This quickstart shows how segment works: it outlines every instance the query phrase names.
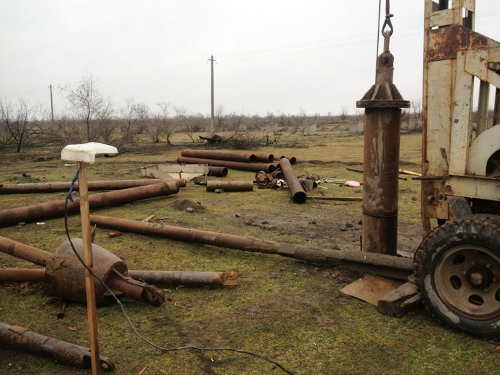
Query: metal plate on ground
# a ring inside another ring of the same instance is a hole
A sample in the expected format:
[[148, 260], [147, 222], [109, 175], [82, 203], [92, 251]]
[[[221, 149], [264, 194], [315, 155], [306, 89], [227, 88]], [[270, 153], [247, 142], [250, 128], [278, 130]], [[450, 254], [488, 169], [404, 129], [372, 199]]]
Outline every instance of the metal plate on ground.
[[163, 179], [176, 178], [183, 178], [189, 181], [196, 177], [207, 175], [209, 169], [208, 165], [194, 164], [182, 165], [184, 164], [157, 164], [155, 165], [148, 165], [141, 168], [141, 172], [142, 176], [153, 178]]
[[375, 306], [378, 306], [378, 301], [384, 297], [388, 293], [396, 289], [404, 283], [385, 278], [367, 275], [363, 278], [355, 281], [345, 287], [341, 291], [342, 293], [359, 299], [369, 303]]

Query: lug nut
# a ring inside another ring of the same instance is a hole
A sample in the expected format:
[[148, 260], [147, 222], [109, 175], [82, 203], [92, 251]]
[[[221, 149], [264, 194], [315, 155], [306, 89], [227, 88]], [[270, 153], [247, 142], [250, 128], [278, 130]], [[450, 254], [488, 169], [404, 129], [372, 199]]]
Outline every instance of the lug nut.
[[488, 269], [491, 268], [491, 264], [489, 263], [487, 263], [486, 265], [486, 269], [487, 267]]
[[486, 287], [483, 291], [486, 293], [490, 292], [489, 291], [488, 287], [487, 289]]

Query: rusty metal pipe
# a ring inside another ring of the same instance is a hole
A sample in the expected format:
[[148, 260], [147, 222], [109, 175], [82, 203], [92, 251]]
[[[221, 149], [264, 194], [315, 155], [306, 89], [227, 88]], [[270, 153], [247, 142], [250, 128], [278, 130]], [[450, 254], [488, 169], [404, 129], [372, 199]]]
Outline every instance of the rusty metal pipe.
[[[409, 102], [404, 100], [393, 83], [394, 57], [389, 51], [389, 47], [387, 43], [384, 52], [377, 58], [377, 67], [376, 82], [357, 104], [357, 108], [365, 108], [363, 195], [363, 224], [362, 251], [367, 252], [394, 255], [397, 253], [398, 188], [401, 115], [401, 108], [409, 108]], [[388, 43], [389, 37], [385, 39]]]
[[159, 236], [182, 241], [198, 243], [246, 251], [280, 255], [294, 258], [312, 263], [338, 266], [339, 265], [350, 267], [360, 271], [368, 272], [378, 275], [402, 280], [406, 280], [416, 267], [411, 259], [395, 257], [381, 254], [369, 254], [358, 251], [343, 251], [325, 250], [298, 245], [277, 243], [273, 241], [261, 240], [251, 237], [212, 232], [180, 227], [141, 222], [104, 216], [91, 215], [90, 219], [91, 223], [109, 229], [120, 230], [147, 235]]
[[225, 160], [203, 159], [201, 158], [183, 157], [182, 156], [177, 158], [177, 162], [182, 164], [205, 164], [211, 166], [215, 166], [224, 167], [237, 170], [258, 172], [259, 171], [264, 171], [270, 173], [275, 170], [275, 166], [270, 163], [250, 163], [230, 161]]
[[226, 177], [228, 174], [228, 168], [224, 167], [220, 167], [213, 166], [209, 167], [209, 169], [208, 176], [219, 177]]
[[[26, 328], [18, 326], [13, 326], [0, 322], [0, 340], [1, 346], [10, 346], [14, 348], [19, 348], [31, 353], [42, 355], [53, 359], [59, 362], [82, 368], [91, 368], [90, 348], [81, 346], [51, 337], [43, 335], [33, 332]], [[100, 365], [101, 369], [112, 371], [114, 368], [114, 363], [108, 357], [100, 356]]]
[[[126, 189], [97, 194], [89, 195], [89, 205], [91, 209], [123, 204], [138, 200], [173, 194], [179, 192], [179, 185], [175, 182], [171, 182], [167, 180], [149, 185]], [[19, 207], [0, 211], [0, 227], [14, 225], [20, 222], [30, 222], [48, 219], [56, 217], [60, 217], [64, 215], [64, 200], [60, 200], [29, 206]], [[80, 212], [80, 199], [78, 198], [72, 202], [68, 202], [68, 213]]]
[[181, 156], [187, 157], [218, 160], [222, 160], [240, 162], [256, 162], [257, 160], [256, 155], [252, 153], [241, 153], [220, 151], [206, 150], [185, 149], [181, 151]]
[[284, 158], [280, 160], [279, 164], [287, 182], [290, 192], [295, 203], [305, 203], [307, 198], [306, 194], [300, 182], [297, 178], [288, 158]]
[[234, 272], [203, 272], [181, 271], [148, 271], [130, 270], [129, 275], [135, 279], [144, 281], [150, 284], [159, 285], [173, 285], [196, 286], [235, 286], [238, 282], [238, 273]]
[[[86, 293], [84, 279], [84, 267], [75, 255], [69, 241], [65, 241], [53, 254], [0, 236], [0, 250], [8, 254], [45, 266], [45, 270], [31, 270], [23, 272], [27, 270], [8, 270], [0, 274], [0, 281], [15, 281], [7, 278], [14, 277], [20, 280], [28, 277], [36, 281], [43, 280], [47, 289], [53, 294], [65, 300], [80, 302], [86, 302]], [[164, 294], [153, 286], [135, 280], [129, 276], [126, 264], [119, 258], [102, 247], [92, 244], [92, 250], [94, 261], [93, 272], [107, 285], [130, 298], [156, 306], [160, 305], [164, 300]], [[100, 304], [107, 302], [108, 297], [106, 288], [100, 283], [95, 283], [96, 302]], [[82, 239], [76, 238], [71, 240], [78, 254], [83, 255]]]
[[255, 154], [255, 160], [256, 162], [271, 163], [273, 162], [275, 158], [273, 154], [269, 154], [259, 153], [260, 154]]
[[40, 282], [44, 281], [45, 273], [45, 269], [37, 269], [15, 268], [9, 268], [7, 269], [0, 269], [0, 282]]
[[217, 189], [221, 189], [228, 192], [235, 191], [243, 192], [246, 191], [253, 191], [253, 181], [207, 181], [206, 188], [207, 192], [213, 192]]
[[362, 243], [363, 251], [393, 255], [397, 255], [398, 200], [399, 155], [400, 135], [400, 123], [401, 109], [371, 109], [367, 108], [365, 114], [364, 149], [363, 198], [363, 239]]
[[[149, 284], [160, 285], [211, 286], [235, 286], [238, 282], [238, 272], [204, 272], [182, 271], [160, 271], [138, 270], [129, 270], [128, 275], [134, 279], [143, 281]], [[0, 269], [0, 282], [43, 282], [45, 277], [45, 269], [10, 268], [6, 269]], [[119, 282], [112, 281], [110, 287], [119, 289], [123, 287], [129, 288], [129, 285], [124, 285]], [[140, 299], [142, 291], [138, 289], [134, 292]]]
[[33, 263], [44, 267], [50, 262], [52, 255], [51, 253], [28, 245], [14, 241], [4, 237], [0, 237], [0, 251], [7, 254]]
[[291, 165], [295, 165], [297, 162], [297, 161], [296, 157], [293, 156], [289, 157], [282, 155], [280, 158], [280, 160], [285, 158], [288, 159]]
[[[0, 194], [36, 193], [64, 192], [69, 190], [72, 182], [50, 182], [48, 183], [36, 183], [14, 184], [6, 184], [0, 185]], [[165, 181], [171, 182], [172, 180], [139, 179], [141, 180], [121, 180], [99, 181], [88, 181], [88, 190], [118, 190], [141, 186], [149, 185]], [[179, 183], [180, 187], [186, 187], [186, 179], [176, 178], [175, 182]], [[75, 182], [74, 187], [74, 191], [78, 190], [78, 182]]]

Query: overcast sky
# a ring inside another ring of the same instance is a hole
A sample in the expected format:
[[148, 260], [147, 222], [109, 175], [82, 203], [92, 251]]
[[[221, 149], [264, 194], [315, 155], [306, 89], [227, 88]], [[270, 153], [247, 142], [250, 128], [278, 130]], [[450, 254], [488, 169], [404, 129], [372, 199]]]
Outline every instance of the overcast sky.
[[[344, 105], [353, 113], [356, 103], [374, 82], [378, 0], [317, 0], [215, 1], [121, 0], [81, 1], [55, 0], [46, 1], [0, 0], [0, 96], [14, 101], [20, 95], [49, 108], [49, 84], [55, 85], [54, 98], [56, 114], [63, 112], [66, 106], [63, 93], [56, 87], [69, 84], [75, 85], [84, 74], [92, 74], [100, 80], [99, 89], [119, 107], [129, 95], [145, 103], [154, 111], [157, 102], [162, 101], [185, 107], [191, 112], [210, 113], [210, 65], [207, 60], [212, 54], [217, 61], [215, 68], [215, 102], [229, 112], [264, 115], [268, 112], [337, 114]], [[424, 0], [391, 0], [394, 31], [390, 49], [395, 56], [395, 83], [406, 100], [417, 100], [421, 98]], [[476, 30], [493, 39], [500, 40], [500, 0], [477, 0]]]

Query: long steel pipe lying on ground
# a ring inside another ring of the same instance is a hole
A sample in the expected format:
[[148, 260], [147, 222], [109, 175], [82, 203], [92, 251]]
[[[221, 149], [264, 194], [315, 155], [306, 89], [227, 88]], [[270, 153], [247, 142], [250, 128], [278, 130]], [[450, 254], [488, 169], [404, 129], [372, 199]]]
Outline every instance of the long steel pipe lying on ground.
[[306, 203], [307, 196], [304, 190], [302, 185], [296, 176], [292, 166], [291, 167], [290, 161], [286, 158], [282, 158], [279, 163], [279, 164], [287, 182], [290, 192], [295, 203]]
[[[72, 182], [49, 182], [47, 183], [35, 183], [13, 184], [0, 184], [0, 194], [36, 193], [45, 193], [69, 191]], [[164, 181], [169, 182], [173, 181], [178, 183], [180, 187], [186, 187], [186, 180], [181, 178], [176, 178], [167, 180], [153, 179], [125, 180], [95, 181], [88, 181], [88, 190], [118, 190], [154, 184], [159, 183]], [[74, 190], [78, 190], [78, 182], [75, 182], [74, 186]]]
[[[161, 182], [149, 185], [103, 193], [89, 195], [89, 205], [91, 209], [128, 203], [133, 201], [168, 195], [175, 194], [179, 191], [179, 187], [178, 183], [165, 180]], [[29, 222], [39, 221], [56, 217], [62, 217], [64, 213], [65, 200], [59, 200], [40, 204], [9, 209], [4, 210], [0, 210], [0, 227], [4, 227], [16, 224], [22, 222], [26, 223]], [[68, 202], [68, 213], [80, 212], [80, 199], [76, 198], [73, 202]]]
[[148, 283], [156, 285], [173, 285], [196, 286], [234, 286], [238, 284], [238, 273], [234, 272], [203, 272], [181, 271], [148, 271], [130, 270], [129, 274], [132, 278], [142, 280]]
[[259, 171], [264, 171], [270, 173], [276, 169], [274, 165], [270, 163], [260, 163], [240, 162], [223, 160], [207, 159], [200, 158], [184, 157], [182, 156], [177, 158], [177, 162], [181, 164], [205, 164], [211, 166], [227, 167], [228, 168], [237, 170], [258, 172]]
[[213, 192], [217, 189], [221, 189], [228, 192], [235, 191], [243, 192], [244, 191], [253, 191], [253, 181], [207, 181], [206, 188], [207, 192]]
[[181, 156], [187, 157], [218, 160], [222, 160], [240, 162], [258, 162], [256, 161], [273, 162], [274, 157], [270, 160], [269, 155], [262, 161], [262, 154], [259, 154], [259, 161], [255, 153], [240, 153], [223, 151], [203, 150], [185, 149], [181, 151]]
[[156, 236], [164, 237], [176, 240], [199, 243], [247, 251], [273, 254], [290, 257], [312, 263], [339, 266], [344, 266], [361, 271], [402, 280], [407, 280], [408, 276], [412, 274], [415, 267], [412, 259], [396, 257], [380, 254], [365, 253], [360, 251], [345, 251], [325, 250], [298, 245], [277, 243], [277, 242], [236, 235], [206, 231], [174, 226], [162, 225], [103, 216], [91, 215], [91, 223], [105, 228]]
[[[86, 347], [81, 346], [51, 337], [42, 335], [31, 331], [27, 328], [19, 326], [13, 326], [0, 322], [0, 342], [1, 346], [10, 346], [14, 348], [20, 348], [28, 352], [49, 357], [59, 362], [68, 364], [82, 368], [90, 368], [91, 363], [90, 354], [90, 349]], [[108, 357], [100, 356], [100, 365], [101, 369], [112, 371], [115, 366]]]
[[[234, 272], [204, 272], [182, 271], [159, 271], [137, 270], [128, 270], [129, 276], [136, 280], [141, 280], [149, 284], [158, 285], [173, 285], [196, 286], [235, 286], [238, 282], [238, 273]], [[46, 273], [44, 269], [9, 268], [10, 269], [0, 269], [0, 282], [44, 282]]]

